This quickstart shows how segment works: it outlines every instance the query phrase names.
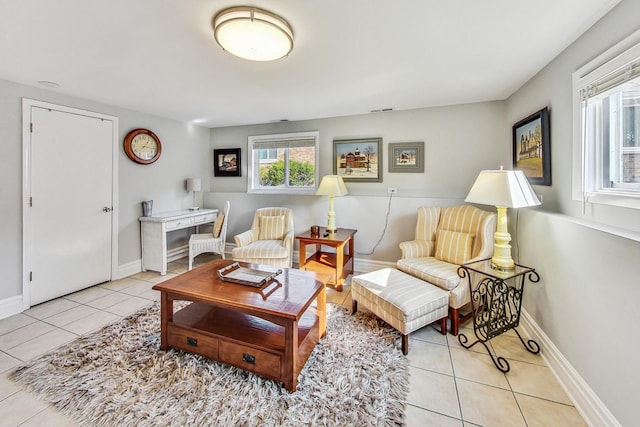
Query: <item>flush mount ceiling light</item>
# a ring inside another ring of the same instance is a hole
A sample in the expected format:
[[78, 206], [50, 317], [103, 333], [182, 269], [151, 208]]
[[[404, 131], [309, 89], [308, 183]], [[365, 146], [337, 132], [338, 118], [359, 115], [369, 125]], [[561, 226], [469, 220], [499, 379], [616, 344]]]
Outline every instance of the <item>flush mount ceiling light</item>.
[[224, 50], [241, 58], [257, 61], [268, 61], [278, 59], [288, 55], [293, 48], [293, 33], [288, 23], [282, 18], [268, 11], [258, 8], [242, 6], [244, 7], [234, 7], [223, 10], [216, 15], [213, 20], [214, 35], [217, 42]]

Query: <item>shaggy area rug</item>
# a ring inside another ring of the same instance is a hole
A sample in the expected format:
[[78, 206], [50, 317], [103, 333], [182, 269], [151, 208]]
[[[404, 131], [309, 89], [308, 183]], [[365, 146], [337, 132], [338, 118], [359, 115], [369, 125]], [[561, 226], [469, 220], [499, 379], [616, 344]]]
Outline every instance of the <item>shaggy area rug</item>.
[[19, 368], [10, 377], [83, 425], [98, 426], [348, 426], [388, 426], [403, 425], [405, 401], [408, 391], [408, 361], [394, 345], [400, 334], [370, 314], [361, 312], [352, 315], [342, 307], [328, 303], [327, 335], [316, 347], [299, 376], [297, 391], [289, 394], [279, 383], [205, 358], [175, 350], [166, 351], [159, 350], [159, 307], [157, 303], [95, 333], [78, 339]]

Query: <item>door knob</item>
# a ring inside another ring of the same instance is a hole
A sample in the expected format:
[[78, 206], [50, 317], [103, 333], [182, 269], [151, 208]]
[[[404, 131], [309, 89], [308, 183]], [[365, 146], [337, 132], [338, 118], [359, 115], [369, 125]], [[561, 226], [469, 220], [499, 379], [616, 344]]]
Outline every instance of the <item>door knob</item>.
[[103, 212], [107, 213], [112, 211], [113, 209], [110, 207], [106, 207], [106, 206], [102, 208]]

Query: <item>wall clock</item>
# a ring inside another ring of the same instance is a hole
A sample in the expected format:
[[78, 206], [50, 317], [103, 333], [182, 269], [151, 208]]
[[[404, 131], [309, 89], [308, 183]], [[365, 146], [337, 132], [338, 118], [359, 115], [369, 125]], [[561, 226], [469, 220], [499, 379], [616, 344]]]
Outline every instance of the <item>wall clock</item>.
[[162, 149], [160, 140], [155, 133], [146, 129], [139, 128], [131, 131], [127, 134], [124, 140], [124, 149], [127, 156], [133, 161], [140, 164], [150, 164], [156, 161], [160, 156]]

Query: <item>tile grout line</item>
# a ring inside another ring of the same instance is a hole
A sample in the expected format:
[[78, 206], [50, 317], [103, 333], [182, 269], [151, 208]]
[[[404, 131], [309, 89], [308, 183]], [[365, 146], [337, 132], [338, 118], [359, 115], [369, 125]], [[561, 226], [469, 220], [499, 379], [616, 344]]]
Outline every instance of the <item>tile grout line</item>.
[[464, 426], [465, 421], [464, 418], [464, 414], [462, 408], [458, 385], [458, 379], [456, 375], [456, 372], [451, 351], [451, 347], [448, 338], [446, 341], [450, 360], [453, 374], [454, 383], [460, 415], [460, 420]]

